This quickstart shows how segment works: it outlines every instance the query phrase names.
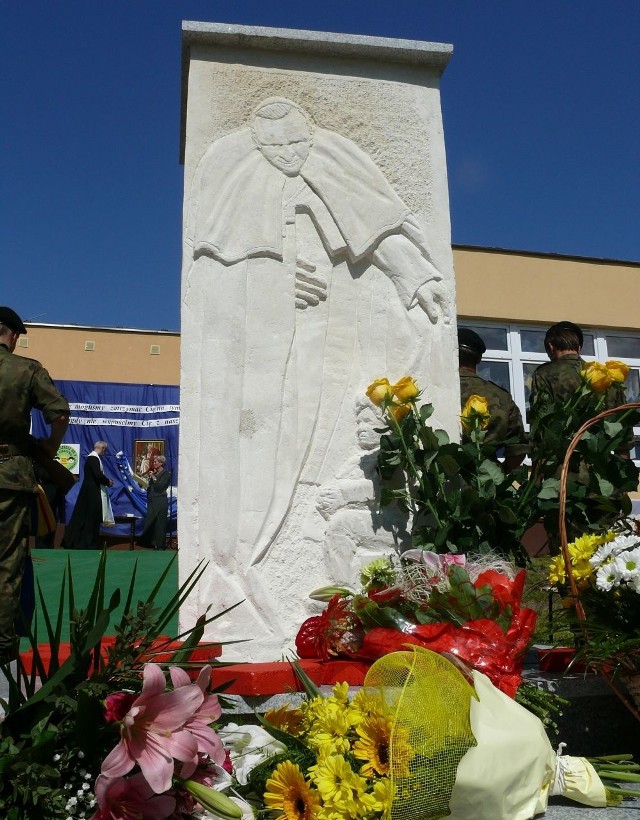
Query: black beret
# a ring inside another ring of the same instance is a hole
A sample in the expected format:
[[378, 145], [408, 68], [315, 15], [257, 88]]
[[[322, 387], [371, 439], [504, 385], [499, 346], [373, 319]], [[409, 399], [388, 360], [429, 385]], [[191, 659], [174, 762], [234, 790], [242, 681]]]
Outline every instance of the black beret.
[[568, 331], [576, 336], [579, 342], [579, 346], [582, 347], [584, 342], [583, 333], [580, 327], [569, 321], [561, 321], [551, 326], [548, 330], [546, 335], [551, 336], [555, 333], [566, 331]]
[[22, 321], [16, 312], [10, 308], [5, 306], [0, 306], [0, 322], [13, 331], [22, 334], [26, 334], [27, 330]]
[[462, 327], [458, 329], [458, 347], [467, 349], [481, 357], [486, 352], [486, 346], [483, 340], [476, 332], [469, 328]]

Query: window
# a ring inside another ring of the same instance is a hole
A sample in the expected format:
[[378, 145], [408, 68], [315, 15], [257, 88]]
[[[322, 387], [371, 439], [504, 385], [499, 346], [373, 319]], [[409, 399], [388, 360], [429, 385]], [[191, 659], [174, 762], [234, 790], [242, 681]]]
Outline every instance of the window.
[[[459, 326], [473, 329], [481, 336], [488, 348], [478, 369], [479, 375], [496, 383], [510, 391], [521, 410], [527, 429], [530, 388], [533, 372], [542, 363], [548, 361], [544, 346], [544, 337], [548, 325], [542, 326], [491, 323], [472, 319], [459, 319]], [[596, 360], [603, 362], [609, 359], [621, 359], [631, 368], [626, 384], [627, 401], [640, 401], [640, 335], [620, 331], [616, 332], [583, 328], [584, 342], [581, 356], [588, 361]], [[635, 459], [640, 460], [640, 428], [635, 428]]]

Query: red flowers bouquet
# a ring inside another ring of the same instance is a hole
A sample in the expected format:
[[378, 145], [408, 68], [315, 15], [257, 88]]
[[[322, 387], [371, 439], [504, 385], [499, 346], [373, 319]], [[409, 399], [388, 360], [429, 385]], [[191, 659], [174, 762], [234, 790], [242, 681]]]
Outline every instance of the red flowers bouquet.
[[442, 555], [414, 549], [403, 554], [401, 566], [396, 566], [382, 558], [363, 570], [363, 588], [360, 594], [343, 588], [326, 588], [313, 593], [311, 597], [328, 601], [328, 609], [304, 622], [295, 641], [300, 657], [319, 657], [325, 659], [341, 656], [372, 660], [411, 644], [457, 656], [489, 677], [496, 686], [513, 697], [519, 686], [524, 655], [535, 628], [536, 615], [533, 610], [521, 607], [525, 570], [516, 571], [507, 562], [491, 559], [466, 560], [464, 556]]

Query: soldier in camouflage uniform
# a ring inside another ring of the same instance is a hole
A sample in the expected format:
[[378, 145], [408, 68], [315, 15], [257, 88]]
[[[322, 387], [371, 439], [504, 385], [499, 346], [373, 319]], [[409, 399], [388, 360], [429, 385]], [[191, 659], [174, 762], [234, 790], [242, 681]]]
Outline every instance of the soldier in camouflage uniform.
[[495, 443], [509, 442], [504, 446], [504, 457], [503, 468], [507, 474], [516, 469], [522, 462], [527, 454], [528, 446], [520, 411], [509, 392], [498, 385], [479, 376], [475, 370], [487, 348], [482, 339], [475, 331], [468, 328], [459, 328], [458, 333], [459, 359], [459, 371], [462, 409], [471, 395], [477, 395], [485, 398], [488, 403], [490, 417], [486, 433], [485, 441]]
[[[5, 664], [16, 657], [17, 651], [16, 625], [23, 571], [28, 548], [30, 512], [36, 489], [36, 482], [32, 458], [34, 446], [39, 446], [53, 459], [69, 422], [69, 404], [59, 393], [46, 370], [37, 361], [13, 355], [19, 336], [27, 331], [20, 317], [9, 307], [0, 307], [0, 664]], [[29, 437], [31, 408], [40, 409], [51, 428], [50, 437], [37, 444]]]
[[[535, 450], [536, 428], [538, 424], [539, 405], [549, 400], [556, 402], [563, 403], [569, 399], [583, 383], [580, 373], [585, 365], [580, 353], [583, 343], [583, 334], [581, 328], [569, 321], [562, 321], [551, 326], [547, 331], [545, 337], [545, 348], [550, 360], [537, 368], [533, 373], [530, 396], [531, 436], [532, 446], [534, 450], [533, 456], [535, 461]], [[623, 384], [613, 385], [608, 392], [605, 405], [607, 410], [625, 403], [625, 392]]]

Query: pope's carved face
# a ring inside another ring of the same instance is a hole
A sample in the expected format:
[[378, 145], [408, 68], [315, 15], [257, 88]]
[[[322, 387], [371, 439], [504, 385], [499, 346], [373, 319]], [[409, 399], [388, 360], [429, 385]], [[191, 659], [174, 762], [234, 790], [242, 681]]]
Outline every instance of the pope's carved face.
[[305, 117], [298, 110], [293, 110], [282, 118], [274, 120], [257, 117], [255, 121], [255, 131], [258, 149], [269, 162], [287, 176], [296, 176], [300, 171], [309, 154], [311, 143], [311, 137]]
[[376, 415], [373, 408], [363, 407], [357, 411], [356, 418], [356, 430], [359, 446], [364, 450], [369, 451], [374, 449], [380, 445], [380, 435], [375, 429], [381, 425], [380, 419]]

